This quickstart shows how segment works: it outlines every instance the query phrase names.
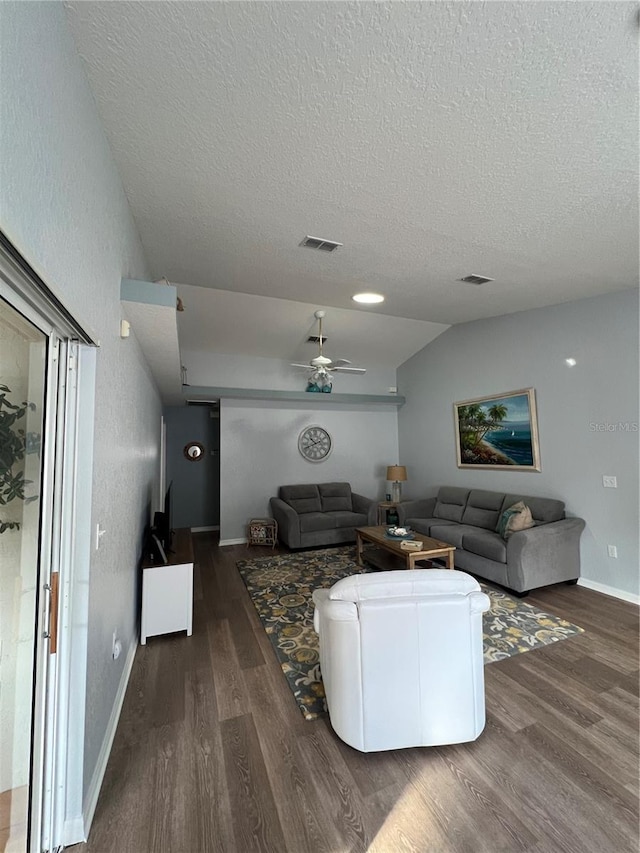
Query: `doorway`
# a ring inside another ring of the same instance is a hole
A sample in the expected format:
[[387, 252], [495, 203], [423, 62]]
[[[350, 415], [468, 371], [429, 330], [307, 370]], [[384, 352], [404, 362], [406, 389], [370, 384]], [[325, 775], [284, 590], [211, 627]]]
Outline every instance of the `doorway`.
[[[166, 469], [167, 485], [171, 483], [173, 496], [171, 525], [175, 528], [187, 527], [196, 531], [219, 529], [220, 515], [220, 432], [219, 403], [211, 403], [164, 408], [164, 419], [166, 426]], [[189, 443], [197, 443], [202, 449], [202, 453], [192, 460], [185, 451]]]

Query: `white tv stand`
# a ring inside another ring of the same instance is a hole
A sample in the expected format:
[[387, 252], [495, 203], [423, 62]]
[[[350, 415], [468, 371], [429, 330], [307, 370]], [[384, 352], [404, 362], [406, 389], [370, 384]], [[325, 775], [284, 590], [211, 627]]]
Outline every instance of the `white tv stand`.
[[148, 637], [185, 630], [189, 637], [192, 633], [193, 595], [193, 550], [190, 530], [186, 527], [175, 531], [172, 546], [172, 553], [168, 554], [168, 563], [164, 564], [145, 560], [142, 565], [142, 602], [141, 625], [141, 644], [145, 645]]

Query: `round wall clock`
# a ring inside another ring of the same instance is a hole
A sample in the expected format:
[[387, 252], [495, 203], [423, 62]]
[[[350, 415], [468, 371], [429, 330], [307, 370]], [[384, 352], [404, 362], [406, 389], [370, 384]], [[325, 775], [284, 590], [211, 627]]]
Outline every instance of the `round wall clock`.
[[298, 439], [298, 448], [303, 457], [311, 462], [322, 462], [328, 457], [332, 449], [332, 439], [328, 431], [323, 427], [316, 425], [311, 425], [302, 430]]

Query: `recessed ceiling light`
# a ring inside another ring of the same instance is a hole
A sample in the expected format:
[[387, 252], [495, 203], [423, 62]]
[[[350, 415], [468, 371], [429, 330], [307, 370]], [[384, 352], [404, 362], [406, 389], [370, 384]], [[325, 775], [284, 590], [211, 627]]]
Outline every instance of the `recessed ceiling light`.
[[384, 296], [374, 293], [366, 292], [356, 294], [352, 297], [353, 301], [363, 304], [375, 304], [380, 303], [384, 301]]
[[570, 367], [574, 367], [577, 363], [576, 359], [572, 357], [570, 357], [565, 359], [565, 363]]

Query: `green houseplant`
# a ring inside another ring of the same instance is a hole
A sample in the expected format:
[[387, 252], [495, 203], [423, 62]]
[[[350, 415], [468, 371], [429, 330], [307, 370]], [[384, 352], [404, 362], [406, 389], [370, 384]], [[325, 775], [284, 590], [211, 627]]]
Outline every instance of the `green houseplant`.
[[[33, 482], [25, 479], [22, 463], [27, 451], [27, 433], [18, 425], [28, 410], [35, 410], [35, 404], [26, 402], [15, 404], [6, 397], [12, 392], [6, 385], [0, 385], [0, 506], [4, 506], [17, 499], [29, 503], [36, 500], [38, 496], [25, 497], [25, 487]], [[5, 521], [0, 518], [0, 535], [6, 531], [20, 528], [20, 523], [16, 521]]]

